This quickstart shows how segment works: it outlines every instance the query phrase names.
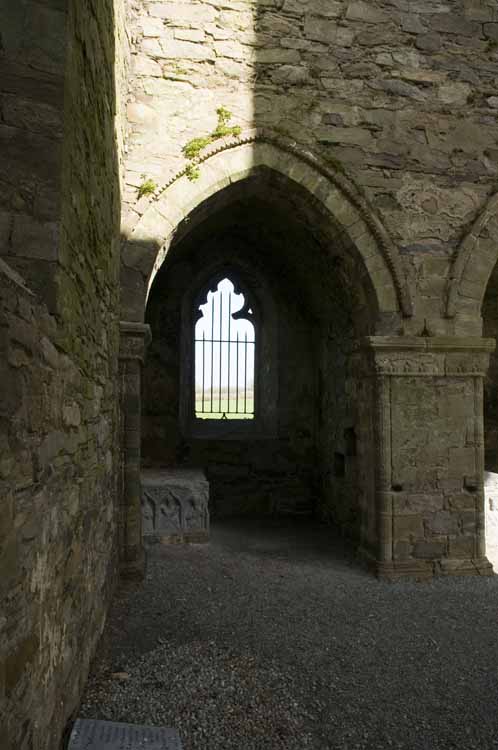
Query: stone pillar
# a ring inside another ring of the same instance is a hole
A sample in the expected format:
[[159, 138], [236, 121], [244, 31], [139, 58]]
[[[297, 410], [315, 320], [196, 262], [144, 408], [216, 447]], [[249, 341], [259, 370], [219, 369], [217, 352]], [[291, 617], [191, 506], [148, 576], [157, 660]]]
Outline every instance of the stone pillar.
[[492, 568], [486, 557], [484, 530], [484, 447], [483, 424], [483, 379], [489, 363], [489, 353], [495, 349], [495, 340], [475, 338], [417, 337], [370, 337], [363, 342], [364, 376], [373, 380], [372, 415], [375, 444], [375, 507], [377, 536], [375, 568], [380, 576], [391, 578], [406, 576], [421, 578], [444, 574], [472, 575], [490, 575]]
[[121, 389], [122, 437], [122, 503], [120, 531], [121, 571], [124, 577], [143, 577], [145, 569], [145, 555], [142, 537], [141, 488], [140, 476], [141, 466], [141, 372], [146, 348], [151, 338], [150, 327], [141, 323], [120, 322], [120, 350], [119, 354]]
[[374, 397], [374, 407], [375, 465], [375, 496], [376, 524], [378, 539], [378, 546], [377, 563], [380, 573], [385, 562], [389, 566], [392, 559], [393, 539], [392, 519], [393, 515], [392, 501], [391, 452], [391, 412], [390, 379], [382, 374], [375, 378], [373, 391]]

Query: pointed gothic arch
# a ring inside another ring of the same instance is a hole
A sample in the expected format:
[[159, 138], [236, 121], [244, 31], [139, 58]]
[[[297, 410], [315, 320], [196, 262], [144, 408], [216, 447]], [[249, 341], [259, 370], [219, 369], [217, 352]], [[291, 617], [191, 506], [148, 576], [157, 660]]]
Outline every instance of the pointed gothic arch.
[[489, 199], [458, 248], [450, 273], [447, 291], [446, 310], [446, 317], [457, 319], [474, 320], [476, 324], [476, 329], [473, 333], [480, 335], [480, 324], [481, 308], [488, 283], [494, 268], [498, 262], [498, 193], [494, 193]]
[[412, 301], [397, 249], [384, 226], [356, 185], [334, 164], [325, 162], [290, 140], [270, 134], [252, 131], [207, 150], [200, 163], [200, 178], [193, 182], [189, 181], [184, 170], [177, 174], [153, 196], [148, 207], [124, 243], [122, 255], [123, 284], [122, 295], [122, 319], [142, 321], [147, 297], [155, 276], [165, 258], [181, 224], [205, 201], [228, 186], [235, 185], [265, 170], [277, 174], [288, 182], [289, 187], [298, 186], [325, 214], [340, 233], [347, 237], [360, 256], [374, 292], [378, 311], [389, 314], [398, 313], [405, 317], [412, 316]]

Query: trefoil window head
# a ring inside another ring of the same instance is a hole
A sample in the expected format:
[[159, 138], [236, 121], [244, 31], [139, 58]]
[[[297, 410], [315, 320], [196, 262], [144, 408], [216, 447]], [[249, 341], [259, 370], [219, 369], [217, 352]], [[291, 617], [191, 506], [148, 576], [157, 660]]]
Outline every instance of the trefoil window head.
[[228, 276], [210, 285], [196, 311], [194, 338], [195, 345], [194, 382], [195, 395], [194, 400], [195, 418], [206, 420], [252, 420], [255, 416], [256, 399], [255, 378], [256, 354], [256, 330], [253, 318], [253, 312], [246, 294]]

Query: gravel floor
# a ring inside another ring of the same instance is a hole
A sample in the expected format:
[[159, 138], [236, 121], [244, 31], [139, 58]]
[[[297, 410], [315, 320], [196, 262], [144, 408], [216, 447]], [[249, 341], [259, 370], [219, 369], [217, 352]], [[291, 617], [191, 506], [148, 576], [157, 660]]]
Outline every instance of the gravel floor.
[[186, 750], [368, 749], [393, 748], [433, 750], [455, 748], [485, 750], [498, 747], [498, 578], [441, 579], [429, 584], [387, 584], [375, 580], [354, 563], [346, 547], [322, 527], [288, 526], [284, 528], [245, 522], [214, 527], [210, 545], [156, 547], [151, 551], [146, 584], [118, 591], [84, 699], [81, 716], [178, 727]]

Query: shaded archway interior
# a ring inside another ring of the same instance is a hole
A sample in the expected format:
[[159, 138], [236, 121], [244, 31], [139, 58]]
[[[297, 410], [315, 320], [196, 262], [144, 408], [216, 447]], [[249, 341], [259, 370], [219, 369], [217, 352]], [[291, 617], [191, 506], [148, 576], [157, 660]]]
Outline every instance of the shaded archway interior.
[[[212, 511], [215, 515], [316, 514], [334, 521], [354, 536], [368, 536], [368, 507], [373, 508], [373, 466], [369, 386], [355, 378], [355, 344], [362, 336], [374, 333], [378, 320], [374, 294], [360, 257], [348, 240], [305, 191], [270, 173], [261, 173], [229, 187], [208, 199], [182, 223], [151, 288], [145, 319], [151, 325], [152, 339], [143, 374], [142, 458], [145, 466], [200, 466], [206, 469], [211, 485]], [[182, 302], [192, 282], [207, 266], [224, 264], [254, 271], [265, 279], [277, 312], [278, 338], [278, 398], [276, 435], [242, 440], [191, 439], [183, 433], [180, 425]]]
[[[488, 558], [494, 566], [496, 571], [498, 564], [498, 360], [497, 351], [490, 354], [489, 368], [484, 381], [484, 446], [485, 454], [484, 491], [486, 539], [486, 549]], [[488, 283], [481, 310], [484, 336], [498, 340], [498, 263], [493, 270]]]
[[[484, 384], [484, 421], [485, 443], [485, 467], [487, 471], [498, 472], [498, 357], [496, 351], [490, 355], [490, 364]], [[498, 339], [498, 263], [493, 270], [488, 283], [482, 306], [483, 336]]]

